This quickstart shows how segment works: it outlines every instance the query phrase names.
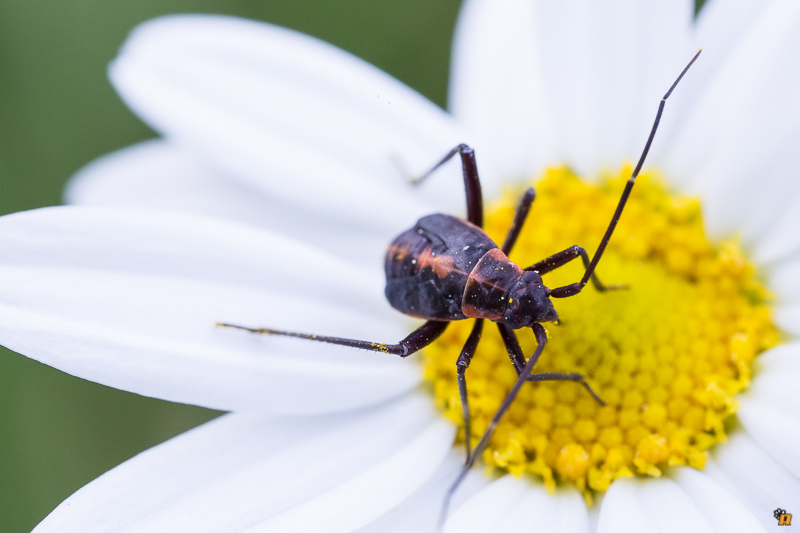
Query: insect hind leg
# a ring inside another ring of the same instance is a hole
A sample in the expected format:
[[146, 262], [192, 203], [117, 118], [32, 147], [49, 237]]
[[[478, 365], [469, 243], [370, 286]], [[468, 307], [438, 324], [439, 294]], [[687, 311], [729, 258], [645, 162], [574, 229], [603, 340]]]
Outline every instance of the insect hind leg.
[[267, 328], [255, 328], [225, 323], [217, 323], [217, 326], [242, 330], [252, 333], [285, 336], [344, 346], [406, 357], [429, 345], [442, 334], [449, 324], [449, 322], [431, 320], [426, 322], [407, 336], [397, 344], [388, 344], [352, 339], [292, 332]]
[[466, 193], [467, 215], [467, 220], [478, 227], [483, 227], [483, 209], [482, 194], [474, 150], [467, 145], [462, 143], [455, 147], [436, 164], [430, 170], [419, 176], [410, 180], [413, 185], [419, 185], [431, 175], [435, 171], [457, 154], [460, 154], [462, 165], [462, 169]]

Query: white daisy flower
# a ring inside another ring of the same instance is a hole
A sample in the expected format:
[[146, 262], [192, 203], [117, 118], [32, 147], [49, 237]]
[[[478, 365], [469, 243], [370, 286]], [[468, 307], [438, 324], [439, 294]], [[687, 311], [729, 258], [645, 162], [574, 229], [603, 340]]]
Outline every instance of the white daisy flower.
[[[639, 154], [658, 101], [699, 43], [707, 52], [671, 98], [647, 165], [675, 187], [701, 198], [705, 228], [715, 243], [737, 234], [773, 296], [772, 320], [788, 337], [800, 331], [798, 235], [800, 180], [793, 179], [800, 112], [800, 6], [792, 0], [737, 3], [712, 0], [694, 24], [692, 2], [616, 3], [468, 0], [455, 33], [450, 115], [366, 63], [313, 39], [268, 25], [222, 17], [184, 16], [155, 20], [136, 29], [111, 68], [111, 78], [125, 101], [164, 138], [132, 147], [90, 164], [69, 185], [68, 200], [88, 207], [49, 208], [0, 218], [0, 341], [9, 348], [77, 376], [145, 395], [233, 412], [143, 453], [80, 489], [41, 523], [36, 531], [407, 531], [434, 527], [444, 493], [464, 460], [452, 448], [458, 430], [435, 410], [420, 365], [396, 358], [284, 338], [254, 336], [214, 327], [219, 321], [396, 343], [414, 327], [383, 300], [381, 263], [386, 243], [425, 213], [462, 211], [464, 187], [453, 163], [416, 191], [398, 178], [397, 157], [418, 173], [462, 141], [475, 147], [486, 199], [498, 198], [502, 185], [545, 175], [531, 213], [538, 229], [552, 228], [518, 251], [525, 256], [539, 244], [590, 232], [595, 218], [607, 224], [601, 188], [550, 187], [573, 179], [563, 164], [589, 179], [616, 172]], [[657, 238], [644, 251], [624, 233], [622, 223], [598, 272], [610, 280], [631, 267], [654, 272], [668, 289], [688, 276], [698, 285], [731, 276], [744, 282], [716, 307], [693, 292], [672, 324], [700, 337], [667, 336], [643, 315], [620, 326], [575, 327], [582, 319], [601, 321], [589, 291], [562, 303], [575, 305], [563, 328], [555, 329], [541, 362], [569, 359], [557, 340], [575, 333], [610, 344], [655, 337], [657, 349], [628, 365], [626, 347], [611, 346], [622, 358], [610, 368], [597, 361], [590, 379], [610, 403], [605, 415], [573, 389], [536, 386], [518, 405], [536, 412], [534, 432], [522, 438], [527, 423], [508, 415], [519, 435], [506, 434], [484, 457], [491, 465], [561, 483], [553, 495], [540, 482], [508, 475], [493, 481], [474, 471], [458, 492], [446, 530], [464, 532], [535, 525], [544, 531], [755, 531], [769, 529], [800, 500], [799, 404], [794, 380], [800, 346], [791, 340], [760, 355], [749, 391], [736, 397], [740, 426], [707, 457], [706, 446], [725, 439], [725, 419], [736, 407], [730, 396], [748, 382], [749, 361], [770, 336], [759, 284], [733, 247], [713, 252], [689, 225], [652, 235], [669, 237], [661, 271], [627, 259], [663, 245]], [[658, 226], [646, 213], [655, 204], [680, 223], [695, 224], [697, 212], [643, 182], [647, 194], [629, 204], [630, 218], [646, 229]], [[510, 366], [480, 372], [479, 363], [495, 356], [479, 351], [469, 375], [477, 424]], [[450, 386], [439, 374], [437, 352], [449, 352], [454, 367], [458, 347], [445, 338], [426, 355], [425, 374], [435, 381], [436, 402], [452, 412]], [[597, 200], [575, 215], [547, 223], [548, 206], [564, 207], [564, 188]], [[719, 366], [687, 357], [720, 352], [706, 326], [734, 329]], [[487, 228], [503, 226], [507, 202], [488, 217]], [[658, 285], [633, 284], [626, 299]], [[626, 308], [607, 303], [611, 323]], [[551, 416], [557, 429], [535, 426]], [[586, 353], [575, 363], [590, 367]]]

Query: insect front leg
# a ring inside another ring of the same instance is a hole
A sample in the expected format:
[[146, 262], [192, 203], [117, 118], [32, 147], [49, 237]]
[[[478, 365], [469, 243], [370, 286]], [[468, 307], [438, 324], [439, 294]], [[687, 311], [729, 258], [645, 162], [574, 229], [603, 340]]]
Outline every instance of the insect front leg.
[[464, 180], [466, 193], [467, 215], [467, 220], [478, 227], [483, 227], [483, 211], [482, 192], [478, 174], [474, 150], [467, 145], [462, 143], [454, 148], [440, 161], [432, 168], [422, 175], [411, 180], [412, 184], [419, 185], [435, 171], [454, 156], [460, 153], [462, 164], [462, 169]]
[[389, 344], [327, 336], [300, 333], [264, 328], [253, 328], [237, 325], [218, 322], [217, 326], [238, 329], [254, 333], [261, 334], [285, 336], [350, 347], [406, 357], [429, 345], [442, 334], [450, 322], [430, 320], [426, 322], [397, 344]]
[[527, 380], [530, 382], [555, 381], [572, 381], [582, 384], [585, 388], [600, 405], [605, 406], [606, 404], [600, 397], [591, 387], [586, 380], [584, 376], [578, 373], [537, 373], [528, 376]]
[[511, 362], [519, 376], [525, 365], [525, 359], [517, 338], [513, 331], [504, 324], [498, 323], [497, 325]]
[[463, 415], [465, 436], [466, 461], [469, 462], [471, 455], [471, 421], [465, 373], [471, 362], [481, 337], [483, 324], [483, 319], [477, 319], [469, 336], [460, 354], [456, 364], [457, 368], [457, 377]]
[[[586, 380], [584, 376], [578, 373], [539, 373], [528, 376], [527, 381], [531, 382], [552, 381], [573, 381], [582, 384], [594, 399], [601, 405], [605, 405], [605, 403], [591, 387]], [[504, 325], [498, 324], [499, 329], [508, 353], [514, 367], [518, 374], [521, 375], [524, 369], [525, 359], [517, 338], [515, 333]]]
[[[590, 260], [588, 254], [585, 249], [579, 246], [575, 245], [542, 260], [524, 269], [526, 271], [535, 271], [540, 274], [544, 274], [561, 267], [580, 256], [587, 271], [590, 265]], [[590, 277], [591, 280], [597, 290], [603, 292], [609, 290], [615, 290], [628, 288], [626, 284], [604, 285], [592, 270]], [[560, 297], [571, 296], [580, 292], [585, 285], [584, 281], [566, 287], [581, 286], [576, 292], [571, 292], [562, 296], [551, 293], [553, 297]], [[558, 289], [553, 289], [553, 292], [558, 291]]]

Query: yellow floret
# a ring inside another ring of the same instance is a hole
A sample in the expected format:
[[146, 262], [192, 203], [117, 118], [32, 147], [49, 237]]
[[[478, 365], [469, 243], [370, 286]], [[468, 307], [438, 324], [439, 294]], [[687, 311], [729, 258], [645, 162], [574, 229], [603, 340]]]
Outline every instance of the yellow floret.
[[[670, 464], [703, 468], [710, 447], [726, 439], [726, 429], [738, 406], [733, 396], [748, 386], [754, 356], [779, 342], [780, 335], [771, 322], [769, 296], [735, 239], [713, 247], [705, 238], [699, 201], [669, 196], [655, 175], [642, 174], [596, 273], [605, 284], [627, 283], [628, 289], [600, 293], [590, 284], [576, 297], [554, 300], [562, 323], [547, 326], [548, 343], [534, 372], [578, 372], [607, 403], [599, 406], [579, 383], [565, 381], [526, 384], [502, 421], [482, 458], [488, 465], [521, 475], [524, 471], [539, 476], [550, 491], [560, 482], [574, 483], [590, 502], [594, 491], [606, 490], [615, 479], [632, 475], [659, 476]], [[536, 185], [537, 196], [529, 218], [510, 257], [523, 267], [575, 244], [594, 251], [607, 226], [631, 169], [627, 168], [597, 185], [586, 185], [566, 168], [551, 168]], [[517, 377], [496, 328], [488, 323], [467, 375], [474, 445]], [[470, 331], [469, 320], [454, 323], [425, 353], [425, 379], [432, 382], [437, 404], [450, 419], [462, 424], [460, 399], [453, 364]], [[508, 191], [499, 206], [487, 212], [486, 231], [500, 243], [513, 219], [519, 191]], [[578, 260], [543, 276], [546, 286], [553, 288], [576, 282], [584, 271]], [[525, 355], [532, 354], [536, 343], [530, 331], [517, 331]]]

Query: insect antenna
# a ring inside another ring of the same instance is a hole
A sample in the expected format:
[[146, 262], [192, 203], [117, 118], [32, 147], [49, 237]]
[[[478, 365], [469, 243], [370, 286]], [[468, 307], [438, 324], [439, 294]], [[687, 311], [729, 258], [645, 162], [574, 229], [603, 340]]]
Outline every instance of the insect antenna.
[[[498, 424], [515, 399], [521, 388], [529, 378], [547, 342], [547, 337], [544, 327], [535, 322], [532, 327], [537, 343], [537, 348], [525, 365], [514, 384], [493, 416], [480, 440], [468, 457], [458, 476], [448, 490], [445, 496], [437, 529], [441, 530], [445, 522], [452, 497], [465, 478], [475, 461], [485, 450]], [[701, 54], [699, 49], [660, 101], [656, 117], [644, 149], [634, 170], [626, 185], [611, 221], [599, 245], [580, 282], [551, 290], [551, 296], [556, 297], [571, 296], [580, 292], [590, 279], [607, 245], [619, 219], [648, 153], [659, 125], [666, 101], [682, 78]], [[601, 404], [605, 403], [589, 388], [589, 390]], [[456, 148], [445, 159], [452, 157], [457, 152]], [[519, 232], [512, 229], [512, 233]], [[509, 244], [513, 244], [514, 237]]]
[[592, 276], [607, 246], [633, 188], [635, 180], [639, 174], [649, 151], [658, 128], [666, 101], [683, 77], [699, 56], [702, 50], [698, 50], [691, 60], [683, 70], [660, 101], [656, 117], [643, 151], [633, 172], [626, 185], [610, 223], [597, 249], [580, 282], [553, 289], [551, 296], [557, 298], [572, 296], [580, 292]]

